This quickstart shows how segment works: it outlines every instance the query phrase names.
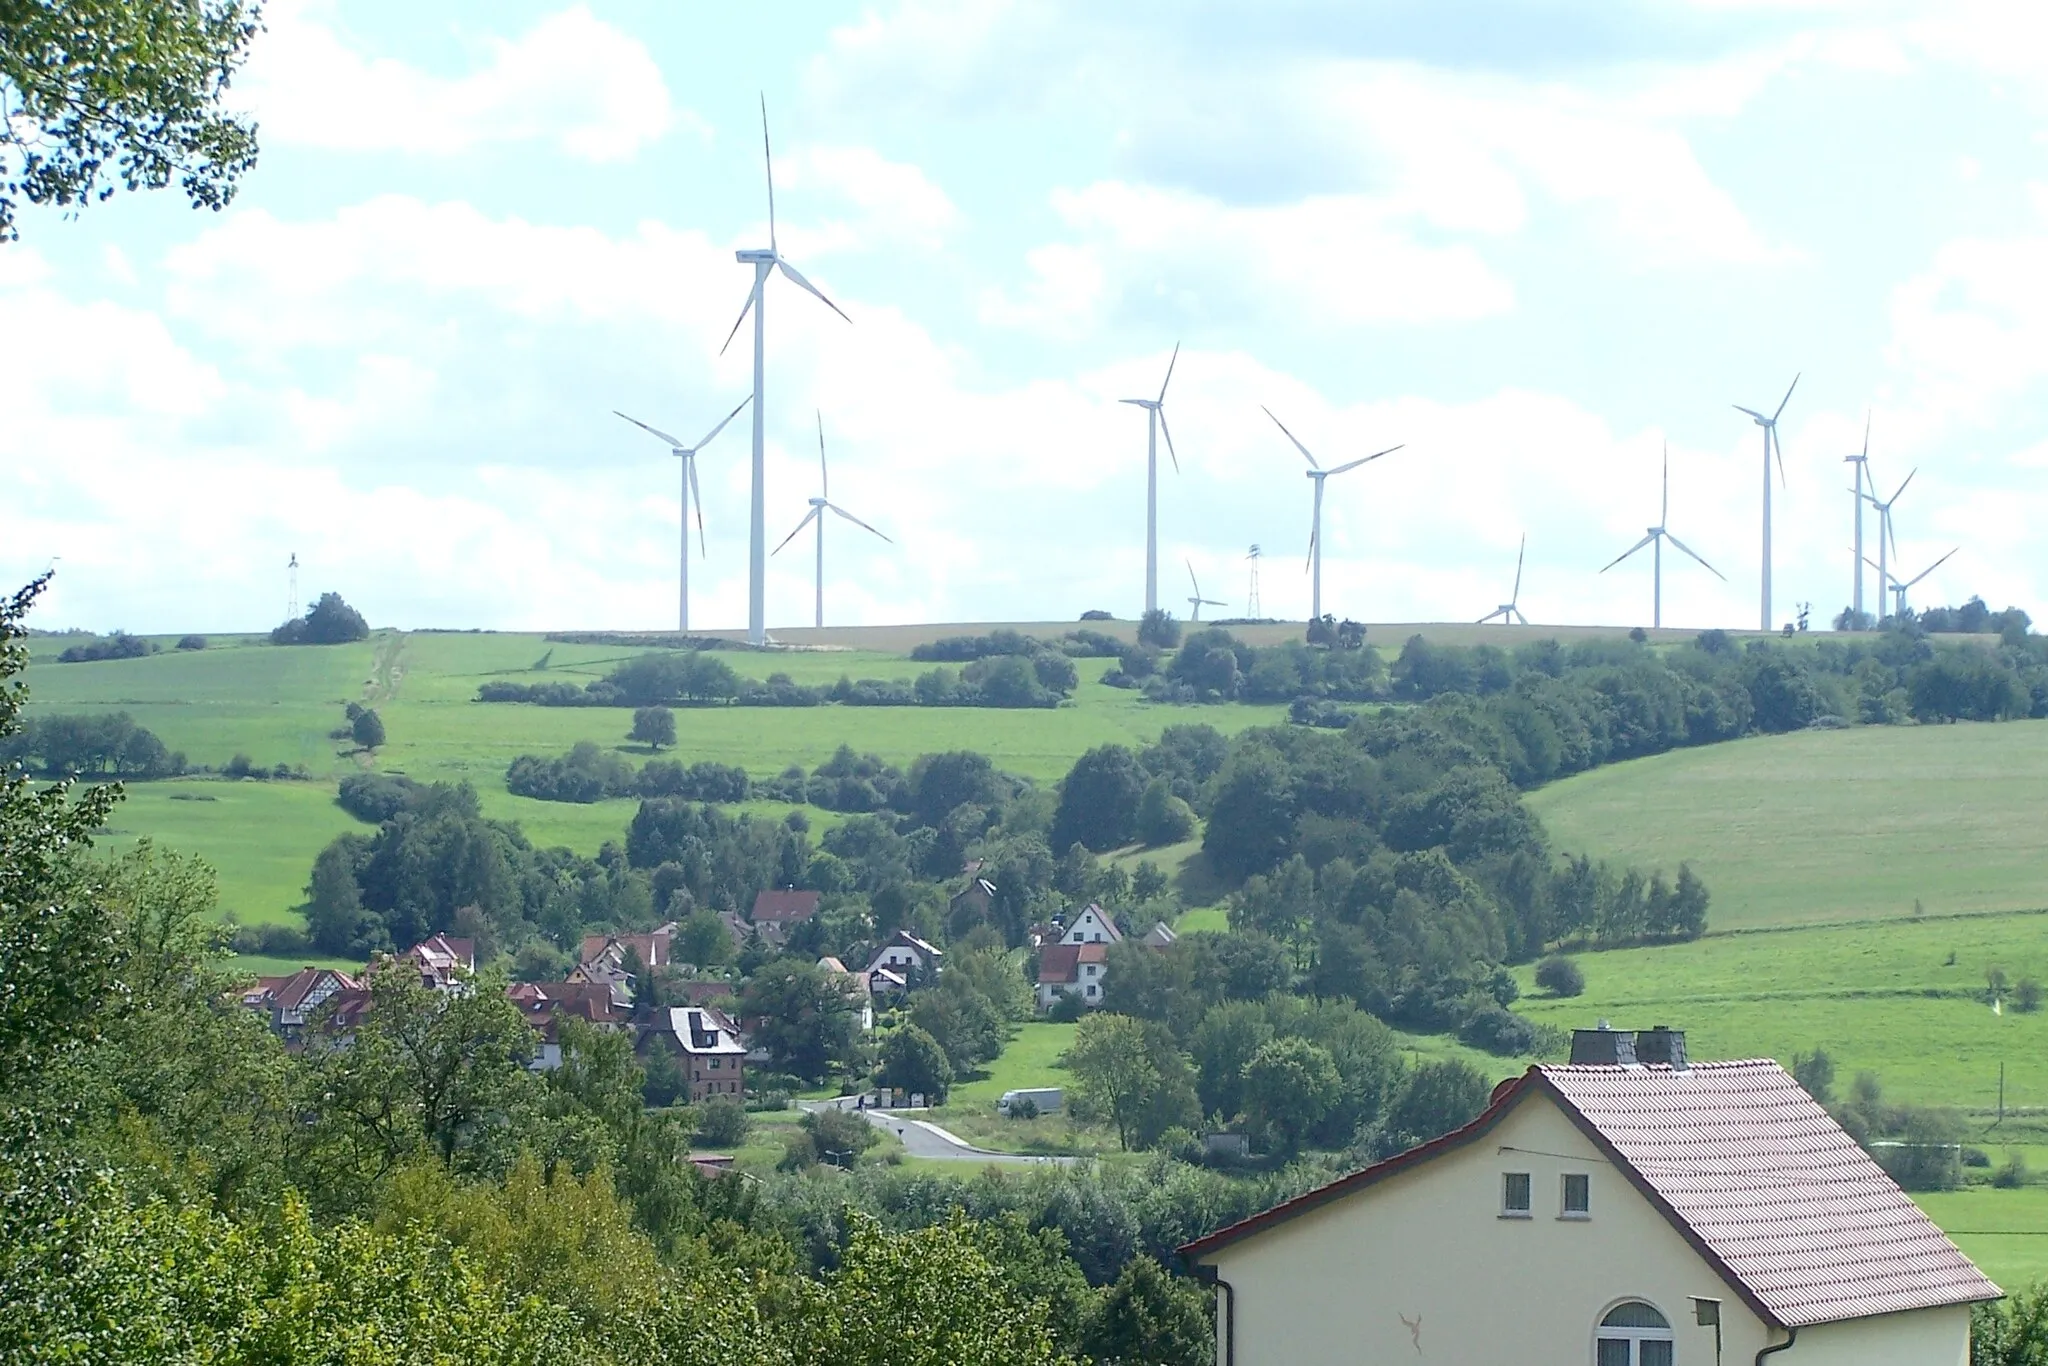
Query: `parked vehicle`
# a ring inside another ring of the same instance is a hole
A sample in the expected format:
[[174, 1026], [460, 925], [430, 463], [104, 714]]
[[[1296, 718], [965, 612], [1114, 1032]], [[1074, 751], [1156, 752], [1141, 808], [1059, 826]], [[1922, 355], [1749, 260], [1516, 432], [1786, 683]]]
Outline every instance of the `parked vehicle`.
[[1039, 1115], [1056, 1112], [1062, 1108], [1062, 1088], [1026, 1088], [1007, 1091], [1002, 1095], [997, 1104], [998, 1113], [1007, 1115], [1022, 1102], [1028, 1100]]

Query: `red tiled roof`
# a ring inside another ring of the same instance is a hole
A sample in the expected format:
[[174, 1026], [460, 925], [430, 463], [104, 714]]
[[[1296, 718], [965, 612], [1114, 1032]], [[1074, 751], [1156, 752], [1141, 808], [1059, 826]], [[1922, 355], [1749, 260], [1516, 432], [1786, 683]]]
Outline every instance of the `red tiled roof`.
[[1077, 945], [1057, 944], [1046, 946], [1041, 950], [1038, 977], [1040, 984], [1058, 984], [1075, 982], [1079, 976], [1079, 965], [1085, 963], [1101, 963], [1106, 961], [1107, 943], [1091, 942]]
[[758, 892], [753, 906], [752, 919], [756, 922], [770, 921], [781, 922], [807, 920], [817, 913], [820, 902], [820, 893], [814, 890], [770, 889]]
[[1497, 1088], [1487, 1110], [1465, 1127], [1183, 1246], [1179, 1254], [1191, 1261], [1479, 1138], [1529, 1095], [1547, 1094], [1761, 1316], [1785, 1328], [1998, 1298], [2002, 1294], [1790, 1076], [1770, 1059], [1669, 1067], [1540, 1066]]

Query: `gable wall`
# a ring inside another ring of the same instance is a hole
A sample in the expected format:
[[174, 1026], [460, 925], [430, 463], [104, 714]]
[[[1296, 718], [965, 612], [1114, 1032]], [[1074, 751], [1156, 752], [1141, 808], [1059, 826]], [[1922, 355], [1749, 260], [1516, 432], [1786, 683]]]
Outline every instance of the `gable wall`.
[[1790, 1366], [1924, 1366], [1969, 1366], [1969, 1309], [1965, 1306], [1952, 1306], [1802, 1328], [1795, 1347], [1781, 1356]]
[[[1712, 1362], [1713, 1329], [1696, 1326], [1691, 1295], [1722, 1300], [1723, 1362], [1748, 1362], [1767, 1342], [1763, 1323], [1547, 1097], [1531, 1096], [1482, 1138], [1215, 1253], [1208, 1259], [1236, 1290], [1236, 1366], [1355, 1366], [1359, 1362], [1532, 1363], [1580, 1366], [1593, 1362], [1594, 1326], [1615, 1301], [1636, 1297], [1655, 1305], [1673, 1326], [1680, 1364]], [[1560, 1221], [1561, 1175], [1568, 1171], [1591, 1175], [1591, 1220]], [[1532, 1175], [1532, 1218], [1501, 1219], [1501, 1174], [1524, 1170]], [[1420, 1355], [1402, 1318], [1421, 1321]], [[1502, 1144], [1561, 1157], [1498, 1152]]]

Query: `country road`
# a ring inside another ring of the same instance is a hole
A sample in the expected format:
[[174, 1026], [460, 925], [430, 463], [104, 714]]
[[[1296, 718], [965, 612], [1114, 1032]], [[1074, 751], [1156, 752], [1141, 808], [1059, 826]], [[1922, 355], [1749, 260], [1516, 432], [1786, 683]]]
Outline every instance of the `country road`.
[[[1043, 1164], [1068, 1165], [1075, 1161], [1073, 1157], [1031, 1155], [999, 1152], [980, 1148], [966, 1142], [938, 1125], [916, 1117], [914, 1111], [867, 1109], [857, 1111], [873, 1125], [897, 1136], [910, 1156], [929, 1159], [1010, 1164]], [[824, 1108], [818, 1103], [809, 1103], [804, 1108]], [[843, 1109], [851, 1107], [835, 1102], [827, 1102]]]

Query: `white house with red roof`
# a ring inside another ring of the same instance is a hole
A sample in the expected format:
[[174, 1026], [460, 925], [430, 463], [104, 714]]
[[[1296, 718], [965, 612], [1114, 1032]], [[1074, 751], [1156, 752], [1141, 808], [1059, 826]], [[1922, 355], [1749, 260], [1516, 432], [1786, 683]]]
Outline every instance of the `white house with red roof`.
[[1054, 942], [1040, 948], [1036, 992], [1039, 1009], [1050, 1010], [1064, 996], [1074, 996], [1090, 1007], [1101, 1005], [1109, 946], [1125, 938], [1106, 911], [1092, 903], [1073, 916]]
[[1661, 1029], [1641, 1032], [1579, 1031], [1573, 1064], [1537, 1066], [1500, 1086], [1481, 1116], [1456, 1131], [1181, 1247], [1182, 1260], [1218, 1288], [1218, 1366], [1319, 1366], [1365, 1362], [1543, 1363], [1547, 1366], [1968, 1366], [1971, 1305], [2002, 1294], [1775, 1061], [1686, 1063], [1682, 1034]]
[[290, 975], [258, 977], [240, 996], [243, 1006], [266, 1018], [269, 1027], [291, 1047], [298, 1045], [306, 1025], [323, 1005], [338, 993], [360, 992], [360, 982], [356, 976], [335, 969], [306, 966]]
[[1099, 905], [1091, 903], [1073, 917], [1060, 936], [1058, 943], [1065, 945], [1078, 945], [1090, 943], [1109, 944], [1120, 942], [1124, 937], [1110, 916]]
[[475, 939], [437, 933], [400, 954], [400, 960], [413, 966], [418, 970], [423, 985], [436, 990], [446, 991], [452, 989], [462, 977], [475, 975]]

